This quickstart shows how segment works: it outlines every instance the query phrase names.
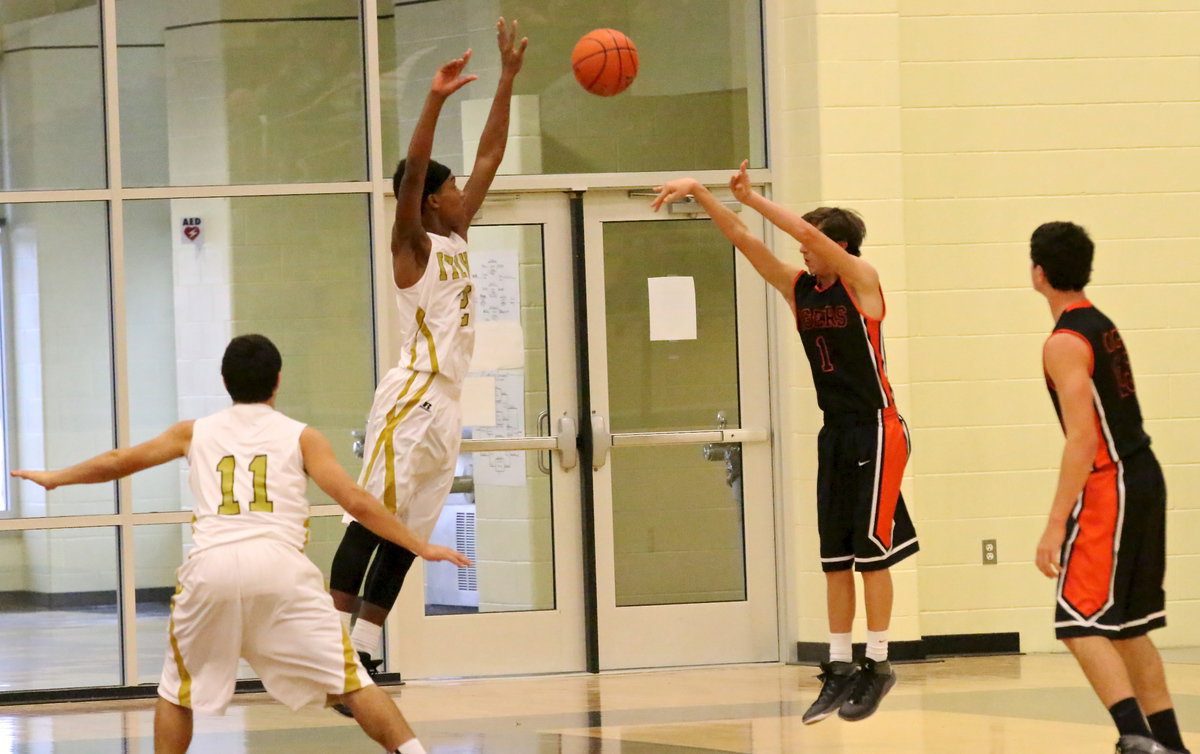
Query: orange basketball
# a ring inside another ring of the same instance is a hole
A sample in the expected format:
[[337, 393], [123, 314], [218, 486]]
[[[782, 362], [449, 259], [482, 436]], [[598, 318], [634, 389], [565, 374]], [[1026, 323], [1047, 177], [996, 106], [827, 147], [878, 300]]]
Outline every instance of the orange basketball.
[[633, 82], [638, 70], [638, 54], [634, 43], [622, 32], [612, 29], [603, 28], [591, 31], [579, 40], [572, 53], [572, 64], [575, 78], [588, 92], [601, 96], [613, 96], [625, 90]]

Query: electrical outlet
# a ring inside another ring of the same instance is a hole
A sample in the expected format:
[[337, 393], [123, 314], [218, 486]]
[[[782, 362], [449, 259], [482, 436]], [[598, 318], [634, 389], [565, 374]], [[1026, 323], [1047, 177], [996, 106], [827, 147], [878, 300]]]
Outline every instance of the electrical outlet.
[[996, 539], [986, 539], [982, 541], [982, 563], [985, 565], [993, 565], [998, 562], [997, 543]]

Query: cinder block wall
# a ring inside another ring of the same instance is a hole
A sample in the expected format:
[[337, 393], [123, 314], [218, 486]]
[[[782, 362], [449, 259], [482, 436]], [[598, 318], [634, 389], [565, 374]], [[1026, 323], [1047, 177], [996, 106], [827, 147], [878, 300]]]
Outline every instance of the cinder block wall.
[[[1200, 502], [1198, 351], [1197, 305], [1200, 172], [1200, 1], [1151, 3], [1122, 0], [1089, 3], [1087, 13], [1068, 0], [981, 2], [870, 0], [772, 1], [767, 8], [781, 30], [769, 58], [777, 197], [798, 210], [825, 203], [860, 208], [870, 228], [865, 253], [879, 268], [888, 297], [888, 355], [902, 410], [911, 424], [915, 448], [905, 489], [922, 535], [922, 554], [897, 576], [896, 639], [934, 634], [1020, 631], [1024, 650], [1055, 650], [1051, 627], [1053, 588], [1030, 563], [1054, 488], [1061, 437], [1040, 376], [1040, 344], [1053, 323], [1040, 297], [1030, 290], [1027, 240], [1035, 225], [1053, 219], [1071, 219], [1090, 229], [1098, 247], [1091, 296], [1126, 335], [1150, 434], [1166, 471], [1169, 493], [1168, 629], [1156, 635], [1162, 645], [1190, 641], [1180, 627], [1200, 616]], [[796, 633], [801, 640], [825, 640], [823, 581], [817, 567], [813, 511], [817, 415], [802, 351], [787, 316], [779, 317], [778, 339], [784, 385], [785, 501], [794, 510]], [[981, 565], [982, 539], [998, 540], [999, 565]], [[782, 254], [795, 244], [779, 238]]]

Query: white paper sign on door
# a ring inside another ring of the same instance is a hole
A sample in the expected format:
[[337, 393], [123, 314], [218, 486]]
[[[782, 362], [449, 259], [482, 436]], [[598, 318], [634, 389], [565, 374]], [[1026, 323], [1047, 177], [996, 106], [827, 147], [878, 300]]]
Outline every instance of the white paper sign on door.
[[649, 319], [649, 337], [651, 341], [664, 341], [693, 340], [697, 338], [697, 326], [696, 303], [694, 279], [690, 276], [648, 277]]

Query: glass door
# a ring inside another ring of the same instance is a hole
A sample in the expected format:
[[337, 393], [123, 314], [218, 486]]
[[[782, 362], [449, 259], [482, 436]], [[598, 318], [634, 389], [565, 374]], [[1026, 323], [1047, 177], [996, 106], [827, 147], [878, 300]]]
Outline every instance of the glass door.
[[589, 193], [585, 203], [587, 264], [588, 336], [593, 454], [599, 666], [604, 669], [777, 660], [774, 522], [770, 455], [765, 292], [761, 279], [694, 204], [683, 203], [654, 214], [643, 192]]
[[589, 191], [573, 197], [560, 193], [493, 196], [470, 231], [470, 267], [480, 302], [475, 362], [464, 390], [464, 439], [457, 480], [433, 539], [473, 555], [474, 569], [417, 563], [389, 623], [389, 669], [414, 678], [537, 673], [778, 660], [774, 524], [769, 431], [765, 287], [753, 270], [695, 207], [657, 216], [649, 211], [649, 197], [614, 191]]
[[389, 622], [389, 668], [409, 677], [465, 676], [578, 671], [585, 668], [582, 556], [576, 420], [577, 409], [571, 253], [567, 197], [561, 193], [492, 196], [484, 205], [469, 233], [470, 270], [477, 295], [476, 350], [463, 395], [464, 439], [455, 483], [432, 540], [467, 552], [477, 565], [467, 569], [416, 561]]

